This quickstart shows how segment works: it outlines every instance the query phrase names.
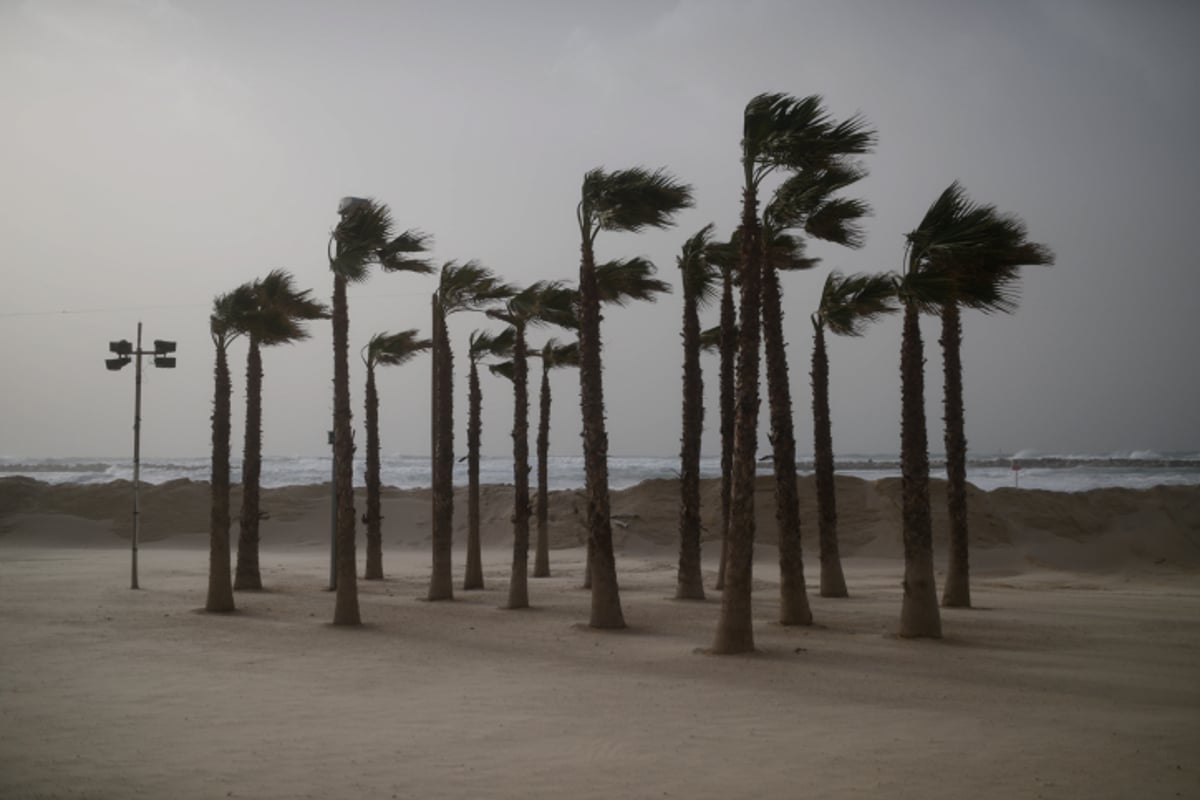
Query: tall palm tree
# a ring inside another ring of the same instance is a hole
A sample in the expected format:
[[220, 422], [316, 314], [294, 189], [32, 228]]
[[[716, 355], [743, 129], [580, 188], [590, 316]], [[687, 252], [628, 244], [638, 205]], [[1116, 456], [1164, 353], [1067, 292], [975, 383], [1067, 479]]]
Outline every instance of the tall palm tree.
[[779, 186], [764, 213], [764, 252], [762, 286], [762, 316], [764, 347], [766, 356], [774, 472], [776, 480], [776, 516], [778, 529], [781, 578], [781, 624], [811, 624], [812, 616], [807, 597], [803, 567], [792, 408], [783, 326], [783, 310], [779, 271], [812, 268], [818, 260], [804, 256], [804, 241], [798, 233], [856, 249], [865, 241], [858, 221], [870, 211], [862, 201], [834, 196], [837, 192], [862, 178], [866, 172], [838, 158], [826, 164], [810, 165], [794, 173]]
[[705, 348], [716, 347], [719, 353], [719, 397], [721, 452], [720, 458], [721, 472], [721, 546], [718, 571], [715, 587], [718, 592], [723, 590], [726, 565], [732, 491], [732, 477], [735, 407], [735, 369], [737, 350], [737, 320], [734, 296], [737, 285], [740, 246], [736, 236], [728, 242], [715, 243], [708, 249], [708, 260], [720, 269], [722, 283], [719, 326], [702, 334]]
[[476, 330], [469, 337], [468, 357], [470, 364], [468, 393], [469, 401], [468, 430], [468, 530], [466, 568], [463, 586], [464, 590], [484, 589], [481, 554], [480, 523], [480, 483], [479, 478], [482, 423], [482, 395], [478, 372], [478, 364], [486, 358], [505, 357], [511, 356], [516, 332], [511, 328], [506, 328], [498, 334]]
[[837, 335], [852, 337], [863, 336], [868, 324], [896, 310], [894, 283], [890, 275], [860, 275], [846, 276], [834, 270], [827, 276], [817, 310], [812, 316], [814, 335], [811, 377], [812, 381], [814, 425], [814, 466], [818, 513], [820, 573], [820, 596], [825, 597], [847, 597], [848, 593], [841, 563], [838, 544], [836, 500], [829, 395], [829, 368], [825, 337], [826, 330]]
[[513, 558], [507, 609], [528, 608], [528, 560], [530, 505], [529, 494], [528, 411], [528, 354], [526, 331], [529, 326], [548, 324], [571, 324], [574, 320], [574, 308], [578, 294], [557, 282], [540, 281], [509, 297], [502, 308], [487, 310], [488, 316], [507, 323], [515, 333], [512, 354], [512, 380], [514, 388], [513, 458], [514, 464]]
[[594, 248], [596, 237], [602, 231], [638, 232], [648, 227], [665, 228], [673, 225], [676, 213], [693, 205], [691, 186], [679, 182], [666, 171], [635, 168], [607, 172], [600, 167], [589, 171], [584, 176], [576, 215], [581, 237], [579, 293], [580, 393], [583, 428], [587, 506], [588, 545], [592, 599], [589, 626], [596, 628], [624, 628], [625, 624], [620, 602], [612, 540], [607, 454], [608, 445], [604, 414], [600, 326], [600, 294]]
[[497, 300], [510, 296], [514, 289], [501, 281], [489, 268], [473, 260], [464, 263], [449, 261], [442, 266], [438, 287], [432, 298], [433, 323], [432, 406], [432, 504], [432, 568], [427, 600], [453, 600], [452, 558], [453, 492], [453, 358], [446, 321], [450, 315], [465, 311], [482, 311]]
[[536, 441], [537, 453], [537, 493], [535, 507], [537, 531], [533, 577], [550, 577], [548, 511], [548, 467], [551, 406], [551, 390], [549, 376], [552, 370], [565, 367], [577, 367], [579, 363], [579, 351], [577, 342], [562, 344], [551, 337], [544, 345], [539, 355], [542, 366], [539, 405], [539, 427]]
[[410, 329], [395, 334], [383, 332], [373, 335], [360, 354], [366, 369], [365, 404], [365, 422], [367, 441], [366, 468], [365, 480], [367, 492], [366, 502], [367, 508], [363, 520], [367, 526], [367, 555], [364, 576], [366, 580], [383, 580], [382, 552], [381, 477], [379, 420], [379, 402], [376, 379], [376, 367], [404, 365], [420, 353], [431, 348], [432, 341], [420, 338], [417, 329]]
[[762, 230], [758, 209], [758, 192], [764, 179], [779, 169], [791, 173], [823, 167], [869, 151], [875, 136], [858, 116], [838, 123], [829, 118], [818, 95], [799, 99], [782, 94], [762, 94], [752, 98], [745, 109], [741, 150], [743, 173], [740, 268], [741, 287], [732, 494], [725, 584], [713, 652], [722, 654], [748, 652], [754, 649], [751, 608], [752, 557], [755, 530], [754, 505], [758, 411], [759, 356], [763, 250]]
[[328, 254], [334, 281], [332, 309], [334, 364], [334, 461], [336, 508], [336, 600], [333, 624], [338, 625], [361, 625], [357, 592], [355, 541], [356, 522], [353, 495], [353, 447], [350, 398], [347, 284], [366, 281], [371, 265], [377, 264], [386, 271], [400, 271], [427, 274], [433, 271], [432, 265], [419, 255], [427, 250], [429, 238], [419, 231], [409, 230], [393, 238], [393, 222], [388, 207], [371, 199], [344, 198], [339, 205], [340, 218], [331, 235]]
[[[634, 301], [654, 302], [659, 294], [670, 293], [670, 285], [654, 277], [656, 269], [653, 263], [643, 257], [610, 260], [593, 268], [598, 304], [623, 307]], [[613, 563], [611, 592], [605, 589], [598, 592], [592, 587], [594, 553], [589, 526], [589, 542], [583, 588], [593, 590], [593, 618], [603, 617], [611, 622], [615, 620], [614, 610], [619, 615], [620, 605], [615, 582], [615, 559]], [[608, 521], [607, 464], [607, 435], [603, 437], [605, 452], [604, 461], [596, 460], [596, 468], [603, 467], [604, 499], [604, 519]], [[601, 546], [606, 552], [611, 553], [611, 520], [607, 525], [607, 547]], [[587, 474], [588, 454], [587, 427], [585, 423], [585, 479]], [[602, 624], [594, 627], [621, 627], [614, 624]], [[581, 350], [581, 388], [583, 383]], [[597, 327], [602, 317], [597, 315]], [[601, 428], [604, 421], [601, 414]]]
[[244, 284], [233, 291], [216, 297], [210, 317], [210, 335], [215, 347], [214, 392], [212, 427], [209, 578], [205, 610], [209, 612], [227, 613], [235, 611], [230, 559], [230, 449], [232, 384], [228, 362], [228, 347], [240, 334], [240, 320], [254, 308], [254, 294], [251, 284]]
[[[940, 230], [926, 231], [924, 235], [940, 242], [930, 252], [927, 267], [943, 274], [951, 295], [939, 308], [942, 326], [941, 343], [943, 351], [945, 440], [947, 475], [947, 496], [950, 524], [948, 569], [942, 597], [943, 607], [970, 607], [969, 566], [966, 479], [966, 445], [963, 408], [961, 350], [961, 308], [974, 309], [989, 313], [1012, 313], [1017, 307], [1019, 270], [1024, 265], [1052, 265], [1055, 256], [1047, 246], [1028, 241], [1025, 224], [1017, 217], [999, 212], [995, 206], [973, 203], [956, 181], [946, 189], [940, 201], [946, 207], [946, 215], [939, 220]], [[952, 238], [944, 235], [948, 229], [958, 231]]]
[[240, 332], [246, 335], [248, 343], [246, 375], [246, 409], [242, 477], [243, 491], [234, 590], [262, 590], [259, 562], [259, 522], [263, 515], [260, 510], [260, 486], [262, 455], [262, 367], [261, 348], [288, 344], [309, 338], [303, 321], [329, 318], [329, 312], [326, 306], [310, 297], [311, 291], [297, 289], [293, 275], [284, 270], [272, 270], [267, 276], [253, 284], [254, 308], [239, 321]]
[[676, 592], [676, 599], [705, 599], [701, 563], [700, 470], [701, 439], [703, 430], [703, 382], [700, 364], [701, 336], [699, 309], [709, 304], [717, 294], [718, 270], [707, 258], [714, 225], [708, 224], [685, 242], [676, 261], [682, 273], [683, 299], [682, 339], [684, 351], [680, 483], [680, 552]]

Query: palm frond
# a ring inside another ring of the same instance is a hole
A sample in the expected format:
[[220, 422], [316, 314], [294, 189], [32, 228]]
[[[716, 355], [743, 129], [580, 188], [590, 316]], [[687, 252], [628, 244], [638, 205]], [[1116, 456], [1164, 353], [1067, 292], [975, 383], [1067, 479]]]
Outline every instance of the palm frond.
[[693, 299], [698, 307], [704, 308], [719, 296], [721, 287], [721, 275], [719, 270], [708, 258], [714, 226], [711, 222], [683, 243], [676, 263], [681, 271], [685, 299]]
[[516, 329], [507, 326], [498, 333], [493, 333], [489, 331], [477, 330], [471, 333], [469, 339], [468, 356], [471, 361], [477, 363], [486, 358], [500, 358], [511, 357], [516, 337]]
[[638, 232], [648, 227], [665, 228], [674, 224], [674, 217], [679, 211], [693, 206], [692, 187], [678, 181], [664, 169], [650, 170], [643, 167], [607, 172], [601, 168], [592, 169], [585, 174], [581, 192], [580, 212], [582, 221], [590, 232], [598, 230]]
[[633, 301], [648, 301], [653, 302], [658, 294], [670, 293], [671, 289], [669, 284], [653, 277], [657, 270], [652, 262], [645, 258], [635, 257], [626, 259], [617, 259], [596, 266], [596, 275], [601, 303], [624, 306]]
[[245, 283], [230, 292], [218, 295], [214, 298], [212, 310], [210, 314], [210, 331], [214, 339], [226, 344], [231, 341], [243, 332], [246, 317], [254, 312], [256, 305], [254, 287], [253, 283]]
[[487, 365], [491, 373], [498, 376], [506, 379], [511, 382], [514, 381], [515, 369], [512, 360]]
[[701, 351], [707, 353], [720, 352], [721, 332], [720, 325], [701, 331], [700, 340]]
[[810, 269], [819, 264], [820, 259], [806, 255], [806, 249], [804, 241], [795, 235], [781, 231], [775, 231], [768, 228], [763, 230], [763, 252], [766, 263], [776, 270], [787, 271], [796, 271]]
[[418, 329], [410, 329], [396, 333], [379, 333], [372, 336], [364, 350], [363, 360], [370, 366], [397, 366], [406, 363], [420, 353], [432, 347], [432, 341], [428, 339], [420, 339]]
[[781, 93], [764, 93], [751, 99], [744, 112], [742, 148], [743, 162], [754, 185], [777, 167], [793, 171], [824, 168], [844, 162], [848, 157], [866, 154], [872, 150], [876, 142], [876, 134], [859, 114], [840, 122], [834, 121], [825, 109], [821, 96], [813, 95], [799, 99]]
[[255, 308], [242, 318], [243, 332], [255, 337], [263, 346], [273, 346], [303, 340], [310, 336], [303, 321], [329, 318], [330, 312], [325, 304], [312, 298], [311, 291], [298, 289], [293, 276], [285, 270], [275, 269], [253, 284]]
[[570, 329], [578, 328], [577, 306], [578, 292], [559, 281], [539, 281], [507, 298], [503, 307], [489, 311], [488, 315], [515, 325], [556, 325]]
[[562, 345], [556, 339], [551, 338], [543, 346], [539, 354], [542, 360], [544, 369], [550, 369], [579, 366], [580, 360], [579, 345], [576, 340]]
[[330, 269], [349, 282], [359, 282], [367, 278], [369, 265], [377, 261], [379, 252], [386, 247], [391, 237], [393, 225], [390, 211], [386, 205], [369, 198], [343, 202], [342, 217], [332, 234], [333, 252], [330, 257]]
[[393, 239], [378, 251], [377, 257], [382, 268], [387, 272], [404, 271], [420, 274], [432, 274], [436, 268], [430, 260], [416, 255], [427, 252], [432, 245], [432, 237], [425, 233], [415, 229], [409, 229]]
[[896, 284], [893, 275], [857, 275], [847, 276], [835, 270], [826, 277], [816, 318], [834, 334], [851, 337], [862, 336], [869, 324], [888, 314], [894, 313], [899, 309]]
[[511, 285], [505, 283], [491, 270], [475, 260], [462, 263], [451, 261], [447, 262], [442, 266], [438, 290], [439, 298], [446, 315], [462, 311], [479, 311], [496, 302], [511, 296], [515, 290]]

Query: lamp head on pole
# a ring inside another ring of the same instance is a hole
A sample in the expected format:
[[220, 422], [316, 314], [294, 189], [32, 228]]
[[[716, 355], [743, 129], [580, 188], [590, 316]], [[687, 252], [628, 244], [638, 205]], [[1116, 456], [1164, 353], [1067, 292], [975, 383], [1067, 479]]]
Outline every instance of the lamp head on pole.
[[355, 210], [366, 205], [368, 203], [367, 199], [348, 196], [343, 198], [339, 201], [338, 208], [338, 214], [344, 217]]

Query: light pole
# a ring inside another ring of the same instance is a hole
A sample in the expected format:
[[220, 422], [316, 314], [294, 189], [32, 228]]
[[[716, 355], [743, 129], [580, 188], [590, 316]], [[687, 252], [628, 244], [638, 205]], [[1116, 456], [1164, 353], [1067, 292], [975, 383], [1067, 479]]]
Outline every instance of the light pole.
[[107, 370], [118, 371], [132, 361], [135, 365], [134, 457], [133, 527], [131, 541], [131, 589], [138, 590], [138, 548], [140, 508], [139, 503], [140, 475], [140, 440], [142, 355], [154, 355], [154, 366], [161, 368], [175, 368], [176, 358], [167, 355], [176, 351], [176, 342], [155, 339], [153, 350], [142, 350], [142, 323], [138, 321], [136, 347], [127, 340], [109, 342], [109, 350], [118, 357], [105, 360]]

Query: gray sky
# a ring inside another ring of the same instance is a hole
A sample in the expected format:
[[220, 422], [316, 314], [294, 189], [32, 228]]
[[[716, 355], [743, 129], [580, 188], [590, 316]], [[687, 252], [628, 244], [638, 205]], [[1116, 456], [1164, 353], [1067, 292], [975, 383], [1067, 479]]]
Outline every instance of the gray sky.
[[[811, 453], [808, 320], [827, 270], [884, 271], [900, 267], [904, 236], [944, 186], [959, 178], [973, 198], [1022, 215], [1033, 237], [1057, 251], [1057, 266], [1026, 271], [1022, 306], [1014, 316], [965, 315], [966, 431], [973, 453], [1200, 450], [1196, 229], [1200, 126], [1200, 6], [1186, 2], [691, 2], [257, 2], [160, 0], [0, 2], [0, 176], [0, 237], [6, 290], [0, 300], [1, 456], [121, 455], [131, 449], [132, 370], [108, 374], [102, 365], [109, 339], [132, 338], [140, 318], [147, 338], [177, 339], [179, 368], [145, 372], [143, 450], [146, 455], [204, 455], [209, 449], [213, 351], [206, 325], [213, 296], [282, 266], [326, 300], [332, 284], [324, 249], [341, 195], [371, 195], [389, 204], [399, 225], [432, 233], [438, 260], [478, 258], [512, 282], [578, 277], [578, 232], [574, 216], [582, 176], [589, 167], [664, 166], [695, 187], [697, 203], [670, 232], [599, 237], [598, 257], [645, 255], [678, 287], [675, 256], [683, 239], [711, 220], [727, 236], [738, 219], [740, 121], [745, 101], [762, 91], [823, 95], [837, 117], [861, 111], [881, 138], [859, 192], [875, 209], [862, 251], [812, 246], [826, 261], [816, 271], [783, 277], [799, 453]], [[679, 450], [680, 298], [676, 293], [652, 305], [608, 311], [605, 324], [605, 385], [612, 454], [671, 454]], [[834, 442], [839, 453], [895, 453], [899, 445], [898, 318], [876, 325], [864, 339], [831, 342]], [[331, 406], [329, 325], [320, 325], [309, 342], [265, 352], [265, 451], [277, 455], [324, 453]], [[350, 293], [352, 349], [379, 330], [428, 329], [433, 278], [379, 273]], [[428, 359], [380, 373], [385, 453], [428, 453]], [[553, 452], [578, 453], [578, 377], [556, 373]], [[510, 452], [511, 400], [507, 383], [485, 376], [485, 452]], [[941, 450], [941, 372], [935, 320], [925, 323], [931, 450]], [[715, 358], [707, 358], [707, 453], [716, 454]], [[233, 347], [235, 452], [239, 452], [244, 344]], [[458, 353], [482, 317], [458, 316], [450, 324]], [[355, 358], [353, 400], [360, 423], [362, 368]], [[458, 402], [456, 447], [465, 452], [464, 403]], [[458, 357], [456, 390], [465, 395], [465, 357]]]

